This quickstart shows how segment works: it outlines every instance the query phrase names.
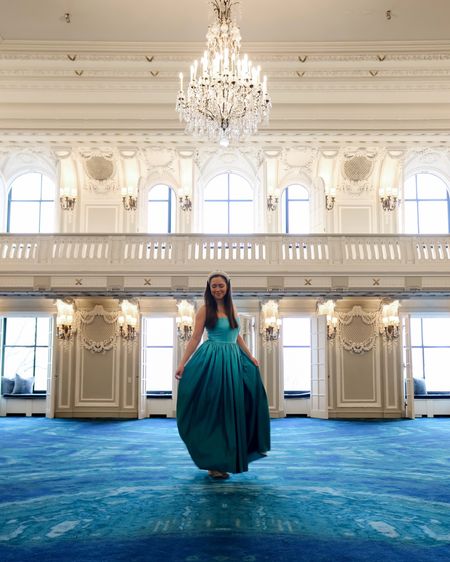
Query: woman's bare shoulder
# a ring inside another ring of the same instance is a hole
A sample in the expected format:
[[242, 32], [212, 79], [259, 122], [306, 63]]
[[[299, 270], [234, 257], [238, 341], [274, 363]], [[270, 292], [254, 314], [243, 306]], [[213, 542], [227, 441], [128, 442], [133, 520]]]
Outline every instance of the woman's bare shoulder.
[[205, 318], [206, 316], [206, 307], [205, 305], [201, 305], [196, 314], [197, 318]]

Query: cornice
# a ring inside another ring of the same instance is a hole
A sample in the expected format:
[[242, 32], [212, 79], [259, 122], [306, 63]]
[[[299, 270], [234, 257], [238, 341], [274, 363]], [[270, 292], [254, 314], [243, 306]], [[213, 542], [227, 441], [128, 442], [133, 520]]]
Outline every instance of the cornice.
[[[345, 42], [243, 42], [243, 50], [250, 52], [269, 53], [289, 53], [301, 55], [318, 53], [322, 54], [363, 53], [416, 53], [445, 52], [450, 53], [450, 40], [440, 40], [436, 41], [369, 41]], [[184, 53], [189, 52], [202, 53], [205, 47], [205, 42], [113, 42], [87, 41], [38, 41], [16, 40], [1, 40], [0, 45], [0, 52], [15, 51], [31, 52], [35, 51], [52, 52], [67, 52], [67, 50], [78, 52], [115, 53]]]
[[[262, 131], [246, 140], [245, 144], [271, 149], [275, 146], [279, 149], [306, 146], [322, 150], [339, 149], [343, 146], [361, 149], [374, 146], [386, 146], [390, 149], [404, 150], [410, 147], [419, 147], [437, 150], [448, 150], [450, 143], [450, 131], [363, 131], [359, 130], [337, 131], [323, 131], [307, 130], [291, 132], [275, 131]], [[27, 148], [34, 145], [50, 146], [54, 149], [70, 146], [103, 146], [124, 148], [140, 146], [145, 150], [171, 149], [180, 147], [194, 150], [207, 147], [217, 150], [217, 146], [205, 140], [193, 139], [181, 131], [145, 131], [117, 130], [113, 131], [103, 130], [82, 131], [72, 130], [62, 131], [46, 130], [16, 130], [0, 129], [0, 147]]]

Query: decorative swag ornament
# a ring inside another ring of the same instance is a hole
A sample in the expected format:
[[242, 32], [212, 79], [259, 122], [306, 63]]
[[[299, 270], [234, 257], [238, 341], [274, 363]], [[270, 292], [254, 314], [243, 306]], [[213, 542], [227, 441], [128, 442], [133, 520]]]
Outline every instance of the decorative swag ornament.
[[366, 312], [359, 306], [355, 306], [347, 313], [342, 312], [336, 313], [338, 320], [338, 336], [342, 347], [346, 350], [356, 354], [361, 354], [372, 350], [375, 345], [378, 334], [379, 336], [380, 315], [380, 311], [370, 312]]
[[[84, 348], [94, 353], [104, 353], [115, 347], [118, 334], [118, 323], [119, 311], [107, 311], [101, 305], [97, 305], [91, 310], [78, 310], [76, 313], [76, 318], [79, 329], [78, 330], [79, 340]], [[103, 339], [97, 339], [99, 334], [103, 334]]]

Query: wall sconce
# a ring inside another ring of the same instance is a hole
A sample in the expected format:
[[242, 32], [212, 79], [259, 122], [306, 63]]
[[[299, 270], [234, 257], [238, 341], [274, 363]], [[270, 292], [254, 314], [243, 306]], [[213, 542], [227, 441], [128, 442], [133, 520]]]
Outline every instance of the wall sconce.
[[390, 303], [383, 304], [381, 314], [381, 319], [380, 332], [388, 343], [398, 339], [400, 334], [399, 325], [400, 322], [398, 314], [399, 302], [400, 301], [396, 300]]
[[135, 340], [137, 335], [137, 329], [138, 321], [139, 317], [138, 306], [124, 299], [121, 304], [121, 312], [118, 317], [119, 333], [122, 338], [128, 342], [131, 342]]
[[327, 211], [331, 211], [334, 207], [336, 196], [336, 189], [333, 187], [329, 188], [325, 188], [325, 207]]
[[121, 190], [123, 206], [126, 211], [136, 211], [137, 207], [137, 195], [134, 189], [130, 187], [123, 187]]
[[279, 200], [279, 191], [277, 188], [274, 193], [275, 194], [269, 194], [267, 197], [267, 210], [271, 211], [275, 211], [277, 208]]
[[336, 337], [337, 331], [338, 317], [336, 316], [334, 311], [335, 307], [335, 303], [333, 300], [329, 300], [323, 303], [318, 303], [318, 315], [326, 315], [327, 321], [327, 340], [334, 340]]
[[60, 190], [60, 205], [62, 210], [67, 211], [73, 211], [75, 206], [76, 200], [76, 189], [67, 187], [62, 187]]
[[398, 197], [398, 188], [391, 188], [383, 189], [385, 188], [380, 188], [379, 192], [381, 205], [384, 211], [394, 211], [400, 203], [400, 199]]
[[279, 339], [280, 335], [281, 320], [278, 313], [278, 302], [270, 300], [262, 305], [261, 332], [263, 338], [263, 342], [267, 344], [275, 341]]
[[177, 335], [180, 341], [187, 342], [191, 339], [193, 331], [194, 320], [195, 310], [193, 304], [192, 304], [185, 300], [177, 302], [178, 314], [176, 318], [177, 331]]
[[56, 302], [57, 309], [56, 328], [56, 334], [58, 339], [66, 342], [71, 340], [76, 331], [74, 323], [74, 305], [72, 301], [68, 300], [63, 301], [58, 299]]
[[192, 202], [188, 194], [183, 195], [185, 196], [179, 196], [179, 201], [180, 207], [182, 211], [191, 211], [192, 209]]

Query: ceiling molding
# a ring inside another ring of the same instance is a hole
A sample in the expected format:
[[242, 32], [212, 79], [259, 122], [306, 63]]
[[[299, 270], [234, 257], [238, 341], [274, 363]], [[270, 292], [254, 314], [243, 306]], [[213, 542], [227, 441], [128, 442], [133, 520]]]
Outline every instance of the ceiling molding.
[[[425, 40], [423, 41], [361, 41], [319, 42], [244, 42], [245, 51], [274, 54], [285, 53], [290, 53], [294, 56], [318, 53], [332, 55], [346, 53], [361, 54], [386, 52], [399, 53], [450, 53], [450, 40]], [[144, 54], [169, 53], [184, 53], [189, 52], [201, 54], [205, 47], [205, 42], [141, 42], [101, 41], [53, 41], [9, 40], [3, 39], [0, 45], [0, 52], [60, 52], [65, 53], [69, 51], [79, 52], [106, 53], [140, 53]]]

